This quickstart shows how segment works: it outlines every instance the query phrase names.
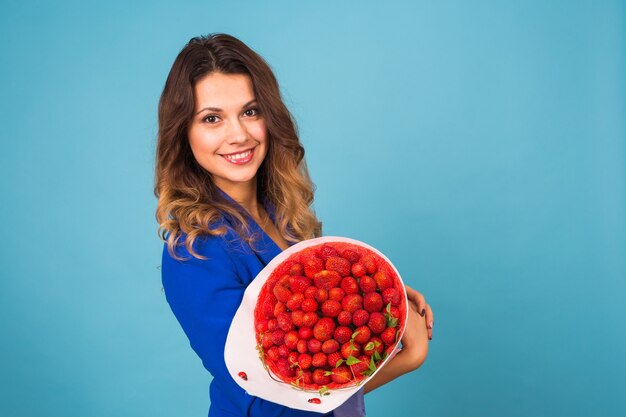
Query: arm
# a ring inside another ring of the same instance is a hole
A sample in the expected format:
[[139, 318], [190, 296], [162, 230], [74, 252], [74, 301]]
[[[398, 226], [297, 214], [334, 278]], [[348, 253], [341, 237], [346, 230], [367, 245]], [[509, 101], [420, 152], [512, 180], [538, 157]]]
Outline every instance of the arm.
[[238, 415], [272, 417], [309, 417], [316, 414], [290, 409], [265, 400], [247, 395], [231, 377], [225, 365], [224, 352], [226, 337], [235, 313], [240, 304], [246, 287], [241, 280], [237, 265], [229, 255], [220, 238], [208, 238], [199, 245], [198, 252], [210, 259], [204, 260], [190, 257], [187, 251], [181, 250], [181, 255], [191, 259], [184, 261], [175, 261], [164, 248], [162, 267], [162, 279], [167, 301], [188, 338], [191, 346], [202, 361], [203, 365], [214, 377], [211, 391], [216, 390], [217, 399], [212, 396], [211, 402]]
[[[416, 291], [407, 286], [407, 293], [409, 300], [409, 308], [407, 308], [407, 318], [406, 329], [402, 338], [402, 350], [387, 364], [370, 379], [365, 385], [365, 394], [405, 374], [415, 370], [423, 364], [428, 354], [428, 348], [429, 330], [433, 331], [427, 327], [426, 321], [417, 311], [420, 306], [425, 305], [422, 310], [431, 308], [424, 302], [424, 297]], [[432, 310], [426, 318], [430, 321], [432, 314]]]

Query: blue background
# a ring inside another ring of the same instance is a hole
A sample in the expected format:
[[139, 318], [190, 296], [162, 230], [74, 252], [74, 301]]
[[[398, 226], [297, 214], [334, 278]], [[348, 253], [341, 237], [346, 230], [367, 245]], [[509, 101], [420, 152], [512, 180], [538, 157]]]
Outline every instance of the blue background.
[[0, 416], [203, 416], [208, 408], [208, 374], [203, 369], [165, 302], [159, 271], [161, 248], [154, 216], [156, 200], [152, 194], [157, 101], [175, 55], [192, 36], [223, 31], [241, 38], [269, 60], [281, 83], [285, 99], [297, 119], [313, 179], [318, 187], [315, 206], [328, 234], [360, 239], [387, 253], [408, 283], [425, 293], [436, 314], [435, 334], [425, 366], [366, 396], [368, 416], [626, 416], [624, 388], [626, 337], [626, 5], [618, 1], [537, 1], [521, 2], [485, 1], [355, 2], [223, 1], [27, 2], [2, 0], [0, 18], [0, 174], [2, 226], [0, 300]]

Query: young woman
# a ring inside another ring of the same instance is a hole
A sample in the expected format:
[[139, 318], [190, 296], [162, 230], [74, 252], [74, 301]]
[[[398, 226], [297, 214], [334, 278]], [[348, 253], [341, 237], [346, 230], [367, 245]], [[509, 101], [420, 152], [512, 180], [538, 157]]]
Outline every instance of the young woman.
[[[246, 394], [230, 377], [224, 362], [224, 346], [229, 327], [247, 286], [271, 259], [295, 242], [320, 236], [321, 226], [310, 207], [313, 200], [313, 188], [304, 160], [304, 150], [299, 141], [294, 122], [282, 100], [276, 78], [263, 59], [239, 40], [227, 34], [193, 38], [178, 55], [168, 76], [159, 104], [159, 125], [156, 164], [155, 193], [158, 198], [157, 217], [160, 235], [165, 242], [162, 263], [162, 279], [168, 303], [205, 367], [212, 375], [209, 416], [311, 416], [319, 414], [295, 410]], [[411, 304], [402, 350], [346, 404], [334, 411], [334, 415], [363, 415], [362, 394], [420, 366], [425, 359], [433, 320], [432, 312], [419, 292], [407, 288]]]

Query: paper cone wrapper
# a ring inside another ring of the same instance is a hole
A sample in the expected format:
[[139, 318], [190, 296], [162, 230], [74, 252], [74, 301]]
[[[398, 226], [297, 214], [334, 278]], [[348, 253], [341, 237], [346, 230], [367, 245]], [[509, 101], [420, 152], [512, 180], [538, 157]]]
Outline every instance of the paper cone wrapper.
[[261, 271], [247, 288], [242, 301], [233, 319], [227, 338], [225, 348], [225, 361], [232, 378], [249, 394], [290, 408], [325, 413], [334, 410], [354, 394], [387, 363], [400, 350], [398, 346], [406, 325], [406, 310], [399, 327], [396, 346], [383, 362], [379, 363], [376, 370], [372, 375], [364, 377], [357, 386], [329, 390], [325, 396], [314, 390], [303, 390], [281, 381], [266, 368], [259, 355], [255, 331], [255, 310], [261, 289], [276, 268], [293, 254], [309, 247], [320, 245], [324, 243], [343, 242], [363, 247], [379, 256], [392, 267], [401, 285], [405, 308], [408, 308], [408, 301], [402, 280], [398, 271], [384, 254], [372, 247], [360, 241], [342, 237], [323, 237], [304, 241], [290, 247], [278, 255]]

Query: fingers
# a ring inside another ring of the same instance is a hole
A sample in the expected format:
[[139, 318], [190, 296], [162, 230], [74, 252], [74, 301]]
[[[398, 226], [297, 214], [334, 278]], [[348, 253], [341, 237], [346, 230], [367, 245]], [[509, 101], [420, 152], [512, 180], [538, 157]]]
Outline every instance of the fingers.
[[408, 299], [412, 308], [416, 311], [423, 317], [424, 317], [426, 306], [427, 305], [424, 296], [419, 292], [415, 290], [410, 287], [405, 285], [406, 290]]
[[432, 340], [432, 335], [434, 323], [434, 315], [431, 308], [429, 304], [426, 303], [425, 298], [421, 293], [415, 290], [407, 285], [405, 285], [408, 301], [409, 299], [409, 305], [412, 309], [420, 314], [425, 320], [428, 331], [428, 336], [429, 340]]
[[428, 336], [429, 340], [432, 340], [432, 335], [434, 323], [434, 315], [430, 305], [426, 304], [426, 311], [425, 316], [426, 324], [428, 331]]

